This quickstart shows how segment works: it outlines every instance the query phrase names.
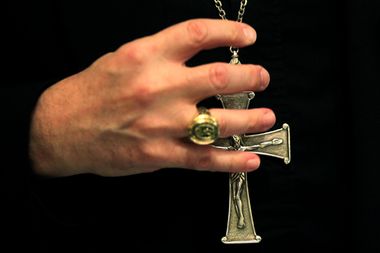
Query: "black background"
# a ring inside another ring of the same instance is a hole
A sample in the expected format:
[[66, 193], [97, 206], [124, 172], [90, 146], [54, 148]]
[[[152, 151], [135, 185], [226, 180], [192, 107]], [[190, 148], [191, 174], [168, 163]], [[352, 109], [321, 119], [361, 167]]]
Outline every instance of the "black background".
[[[221, 173], [197, 172], [179, 169], [165, 169], [155, 173], [117, 178], [103, 178], [91, 175], [81, 175], [67, 178], [47, 179], [40, 178], [31, 172], [27, 154], [28, 131], [31, 112], [40, 93], [51, 84], [85, 68], [100, 56], [131, 40], [154, 33], [172, 24], [192, 18], [219, 18], [211, 0], [121, 1], [110, 0], [105, 2], [65, 1], [5, 1], [1, 25], [3, 50], [1, 60], [3, 65], [1, 78], [3, 146], [3, 161], [1, 169], [1, 241], [2, 252], [13, 252], [20, 248], [40, 252], [150, 252], [157, 250], [188, 252], [304, 252], [343, 250], [358, 252], [379, 252], [380, 199], [378, 182], [380, 175], [378, 163], [379, 144], [379, 79], [380, 11], [379, 2], [366, 0], [337, 1], [263, 0], [249, 0], [244, 20], [257, 29], [258, 37], [256, 45], [241, 50], [241, 62], [262, 64], [271, 74], [271, 86], [265, 91], [257, 95], [252, 106], [273, 108], [277, 115], [277, 127], [286, 122], [291, 125], [293, 162], [287, 166], [277, 159], [263, 157], [261, 169], [248, 175], [256, 229], [263, 239], [259, 245], [224, 245], [219, 241], [225, 232], [228, 204], [228, 175]], [[229, 61], [228, 49], [221, 48], [200, 53], [187, 63], [191, 66], [216, 61]], [[230, 19], [235, 18], [239, 1], [222, 1]], [[211, 98], [204, 103], [210, 106], [220, 106]]]

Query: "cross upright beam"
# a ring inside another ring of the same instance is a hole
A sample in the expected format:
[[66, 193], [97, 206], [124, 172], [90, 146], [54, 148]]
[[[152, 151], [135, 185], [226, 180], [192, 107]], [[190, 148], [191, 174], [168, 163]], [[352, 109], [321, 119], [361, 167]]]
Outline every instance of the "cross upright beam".
[[[257, 243], [261, 241], [261, 237], [256, 232], [253, 220], [246, 172], [238, 172], [234, 173], [230, 173], [229, 180], [229, 209], [226, 236], [222, 237], [222, 242], [228, 244]], [[214, 147], [228, 150], [239, 150], [249, 152], [253, 152], [261, 155], [265, 155], [283, 159], [286, 164], [290, 163], [291, 159], [290, 146], [290, 129], [289, 125], [285, 123], [280, 129], [263, 133], [247, 135], [235, 135], [228, 138], [219, 138], [213, 144]], [[250, 102], [255, 96], [254, 92], [247, 92], [228, 95], [218, 95], [217, 97], [221, 102], [225, 109], [248, 109]]]

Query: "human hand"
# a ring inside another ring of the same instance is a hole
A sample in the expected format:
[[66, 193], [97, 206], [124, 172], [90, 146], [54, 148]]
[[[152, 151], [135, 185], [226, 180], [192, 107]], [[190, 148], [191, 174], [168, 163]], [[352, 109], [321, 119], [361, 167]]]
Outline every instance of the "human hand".
[[[262, 66], [248, 65], [233, 65], [226, 63], [214, 63], [193, 67], [186, 67], [185, 62], [201, 50], [224, 46], [244, 47], [255, 42], [256, 35], [253, 29], [245, 24], [230, 21], [199, 19], [186, 21], [163, 30], [156, 34], [127, 43], [114, 52], [103, 56], [86, 69], [53, 85], [42, 94], [35, 109], [32, 121], [30, 144], [30, 154], [36, 173], [53, 176], [63, 176], [84, 173], [92, 173], [105, 176], [120, 176], [154, 171], [161, 168], [176, 167], [203, 170], [236, 172], [253, 170], [258, 168], [260, 160], [256, 154], [238, 151], [225, 151], [208, 146], [201, 146], [190, 143], [184, 139], [188, 133], [187, 128], [197, 113], [196, 103], [206, 98], [218, 94], [229, 94], [248, 90], [259, 91], [265, 89], [269, 82], [269, 73]], [[237, 110], [210, 109], [210, 113], [219, 121], [221, 138], [235, 134], [252, 133], [266, 130], [273, 126], [276, 118], [270, 109]]]

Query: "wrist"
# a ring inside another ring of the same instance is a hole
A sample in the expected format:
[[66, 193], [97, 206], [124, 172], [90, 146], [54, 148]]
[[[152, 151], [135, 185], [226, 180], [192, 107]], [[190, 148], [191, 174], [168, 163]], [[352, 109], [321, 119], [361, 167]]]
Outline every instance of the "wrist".
[[73, 175], [83, 173], [82, 171], [78, 170], [79, 166], [75, 167], [68, 163], [70, 155], [67, 148], [65, 152], [65, 139], [67, 139], [64, 133], [65, 122], [62, 121], [63, 107], [59, 105], [57, 98], [60, 97], [59, 90], [53, 86], [43, 92], [38, 101], [31, 118], [31, 123], [29, 145], [29, 157], [31, 161], [32, 169], [37, 175], [55, 177]]

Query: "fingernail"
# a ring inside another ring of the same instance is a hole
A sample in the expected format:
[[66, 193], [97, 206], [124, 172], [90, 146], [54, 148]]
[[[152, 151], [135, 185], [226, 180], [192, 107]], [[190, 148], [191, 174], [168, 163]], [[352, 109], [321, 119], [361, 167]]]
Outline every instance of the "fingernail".
[[249, 161], [248, 159], [246, 166], [247, 166], [247, 170], [254, 170], [258, 168], [260, 164], [260, 160], [258, 159], [250, 159]]
[[268, 85], [270, 81], [270, 76], [268, 72], [265, 68], [262, 68], [260, 72], [261, 84], [262, 89], [265, 89]]
[[276, 119], [275, 115], [272, 110], [267, 109], [269, 110], [266, 110], [263, 116], [262, 121], [264, 126], [269, 127], [270, 127], [275, 123]]
[[250, 43], [254, 43], [256, 39], [256, 33], [252, 28], [248, 27], [247, 27], [243, 29], [244, 34], [249, 41]]

